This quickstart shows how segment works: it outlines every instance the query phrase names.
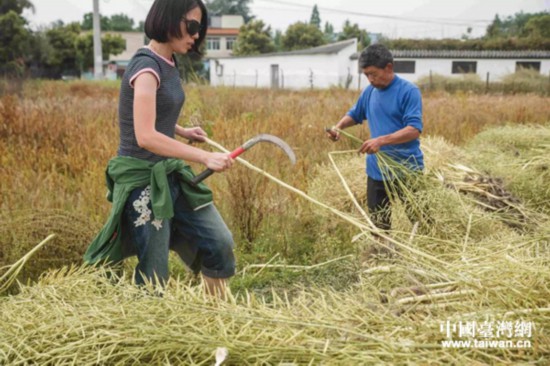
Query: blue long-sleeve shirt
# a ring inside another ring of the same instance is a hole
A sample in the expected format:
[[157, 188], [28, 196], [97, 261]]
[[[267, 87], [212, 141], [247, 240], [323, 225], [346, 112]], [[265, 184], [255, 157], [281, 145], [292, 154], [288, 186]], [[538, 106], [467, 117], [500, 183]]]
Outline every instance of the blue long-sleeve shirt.
[[[347, 113], [356, 123], [360, 124], [367, 119], [372, 138], [390, 134], [409, 126], [416, 128], [421, 132], [423, 128], [422, 119], [422, 100], [420, 91], [417, 86], [395, 75], [390, 84], [385, 89], [378, 89], [370, 85], [362, 92], [357, 102]], [[379, 150], [386, 154], [395, 161], [413, 170], [420, 170], [424, 169], [423, 154], [420, 148], [419, 138], [405, 143], [384, 146]], [[367, 154], [366, 163], [366, 174], [373, 179], [381, 181], [390, 178], [383, 175], [378, 163], [376, 154]]]

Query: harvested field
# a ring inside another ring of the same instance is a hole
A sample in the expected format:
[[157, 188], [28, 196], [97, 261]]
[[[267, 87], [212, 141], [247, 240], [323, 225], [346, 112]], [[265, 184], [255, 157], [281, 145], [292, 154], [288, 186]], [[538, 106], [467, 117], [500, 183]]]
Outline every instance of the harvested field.
[[[203, 294], [201, 284], [173, 259], [171, 280], [166, 290], [136, 288], [130, 280], [132, 261], [116, 272], [81, 266], [81, 254], [108, 214], [109, 206], [104, 198], [103, 167], [116, 148], [116, 87], [108, 85], [43, 83], [39, 88], [27, 88], [23, 97], [2, 96], [0, 100], [0, 154], [2, 161], [0, 240], [0, 364], [152, 364], [214, 364], [226, 352], [224, 365], [267, 364], [545, 364], [550, 352], [550, 185], [547, 180], [550, 151], [550, 114], [548, 98], [533, 95], [472, 97], [440, 94], [425, 96], [425, 133], [421, 143], [426, 156], [426, 170], [415, 186], [415, 208], [427, 219], [411, 224], [400, 201], [395, 201], [394, 230], [387, 235], [394, 255], [372, 257], [362, 263], [361, 254], [373, 246], [372, 229], [362, 211], [365, 192], [364, 157], [353, 152], [357, 142], [344, 138], [336, 145], [325, 140], [323, 128], [334, 123], [354, 101], [355, 93], [343, 91], [276, 92], [189, 87], [182, 124], [201, 124], [214, 141], [230, 149], [258, 132], [273, 133], [291, 143], [299, 158], [295, 168], [282, 163], [276, 150], [253, 149], [242, 157], [258, 168], [242, 164], [229, 172], [209, 178], [217, 204], [237, 239], [238, 274], [231, 281], [231, 294], [226, 301], [217, 301]], [[347, 131], [361, 140], [368, 136], [366, 130], [355, 127]], [[27, 255], [40, 242], [42, 247]]]

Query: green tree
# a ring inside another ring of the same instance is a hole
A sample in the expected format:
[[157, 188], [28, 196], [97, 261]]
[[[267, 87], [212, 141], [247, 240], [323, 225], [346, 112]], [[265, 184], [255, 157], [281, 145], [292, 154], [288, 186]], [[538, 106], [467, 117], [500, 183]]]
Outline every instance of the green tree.
[[480, 38], [470, 38], [468, 33], [461, 39], [444, 39], [440, 40], [430, 39], [396, 39], [380, 41], [390, 48], [404, 50], [409, 49], [443, 50], [550, 50], [550, 12], [542, 12], [530, 14], [521, 12], [502, 20], [497, 14], [491, 24], [487, 27], [485, 36]]
[[344, 24], [342, 34], [341, 32], [337, 40], [345, 40], [355, 38], [358, 40], [358, 50], [361, 50], [367, 47], [370, 43], [370, 38], [366, 30], [363, 30], [359, 28], [358, 24], [351, 24], [349, 20], [346, 20]]
[[31, 35], [29, 31], [26, 27], [27, 24], [24, 18], [23, 18], [13, 10], [9, 10], [6, 14], [0, 14], [0, 74], [15, 76], [19, 76], [23, 74], [25, 67], [25, 56], [30, 44], [31, 39]]
[[[93, 14], [94, 13], [91, 12], [84, 14], [83, 19], [81, 23], [81, 28], [84, 32], [85, 31], [93, 30]], [[100, 25], [101, 31], [105, 31], [112, 30], [111, 27], [111, 22], [110, 18], [102, 15], [100, 15]]]
[[104, 61], [108, 60], [110, 55], [117, 55], [123, 52], [126, 48], [126, 40], [119, 35], [115, 34], [106, 34], [101, 38], [102, 46], [102, 56]]
[[144, 32], [145, 22], [143, 21], [139, 21], [139, 22], [135, 29], [134, 30], [138, 32]]
[[[94, 57], [93, 44], [93, 33], [85, 33], [75, 39], [76, 57], [76, 61], [78, 68], [81, 73], [89, 69], [94, 66], [94, 62], [93, 57]], [[103, 50], [103, 43], [102, 45], [102, 52]]]
[[28, 55], [28, 65], [32, 68], [30, 69], [38, 70], [37, 76], [43, 76], [43, 66], [47, 64], [48, 60], [52, 57], [53, 52], [53, 48], [49, 42], [43, 28], [33, 33], [30, 43], [30, 49]]
[[[143, 29], [142, 21], [137, 27], [137, 29], [134, 29], [134, 25], [135, 21], [131, 18], [126, 15], [121, 13], [122, 14], [115, 14], [109, 17], [100, 15], [100, 23], [101, 31], [135, 31], [133, 30], [139, 31]], [[93, 30], [93, 12], [88, 13], [84, 14], [83, 19], [81, 23], [81, 30], [86, 31]]]
[[282, 31], [278, 30], [276, 30], [274, 35], [273, 37], [273, 41], [276, 53], [277, 52], [279, 52], [283, 50], [282, 39], [283, 35]]
[[530, 13], [519, 12], [502, 20], [496, 15], [492, 23], [488, 27], [486, 33], [486, 38], [503, 37], [527, 37], [531, 34], [527, 26], [528, 22], [533, 18], [549, 15], [547, 11], [546, 12]]
[[[87, 32], [88, 33], [81, 34], [75, 41], [76, 63], [80, 72], [87, 70], [93, 67], [94, 63], [93, 60], [93, 33]], [[102, 50], [102, 60], [107, 61], [110, 55], [115, 55], [119, 54], [125, 50], [126, 44], [125, 40], [119, 35], [106, 34], [101, 38]]]
[[334, 27], [331, 23], [327, 22], [325, 22], [324, 29], [323, 33], [324, 33], [325, 42], [327, 43], [331, 43], [335, 41], [337, 37], [334, 31]]
[[79, 23], [70, 23], [65, 26], [57, 27], [47, 30], [46, 35], [47, 39], [53, 50], [46, 64], [54, 71], [53, 75], [59, 77], [62, 73], [67, 72], [73, 74], [77, 74], [78, 68], [76, 47], [76, 43], [81, 30]]
[[25, 9], [30, 9], [34, 11], [34, 6], [29, 0], [0, 0], [0, 74], [15, 76], [21, 76], [25, 69], [25, 63], [31, 48], [32, 34], [29, 30], [27, 21], [21, 15]]
[[65, 25], [65, 23], [60, 19], [57, 20], [52, 22], [51, 21], [50, 28], [57, 28], [64, 27]]
[[502, 22], [498, 14], [496, 14], [495, 17], [492, 22], [487, 28], [486, 32], [486, 36], [490, 38], [493, 38], [502, 36]]
[[252, 55], [272, 52], [275, 50], [275, 46], [271, 37], [271, 28], [267, 26], [260, 20], [253, 20], [241, 26], [234, 49], [233, 48], [234, 55]]
[[241, 15], [246, 23], [253, 19], [249, 6], [250, 0], [207, 0], [206, 5], [209, 14], [214, 15]]
[[127, 15], [123, 14], [115, 14], [110, 17], [110, 21], [111, 31], [132, 31], [134, 27], [134, 20], [128, 17]]
[[30, 1], [26, 0], [1, 0], [0, 3], [0, 15], [2, 14], [6, 14], [10, 11], [14, 11], [17, 15], [21, 15], [24, 9], [30, 9], [34, 11], [34, 6]]
[[309, 48], [319, 46], [325, 44], [325, 40], [323, 34], [320, 29], [313, 25], [302, 22], [298, 22], [289, 26], [285, 34], [282, 38], [282, 42], [284, 50], [296, 50]]
[[385, 44], [389, 49], [408, 50], [416, 50], [420, 49], [431, 50], [531, 50], [538, 49], [546, 50], [550, 49], [550, 38], [544, 38], [526, 37], [522, 38], [510, 37], [501, 37], [499, 38], [478, 38], [465, 40], [455, 39], [445, 39], [441, 40], [431, 39], [391, 39], [379, 40], [379, 42]]
[[550, 38], [550, 14], [545, 14], [547, 15], [542, 15], [533, 17], [528, 20], [525, 26], [525, 29], [529, 37], [546, 38]]
[[315, 4], [312, 11], [309, 24], [316, 26], [319, 30], [320, 29], [321, 23], [320, 14], [317, 5]]

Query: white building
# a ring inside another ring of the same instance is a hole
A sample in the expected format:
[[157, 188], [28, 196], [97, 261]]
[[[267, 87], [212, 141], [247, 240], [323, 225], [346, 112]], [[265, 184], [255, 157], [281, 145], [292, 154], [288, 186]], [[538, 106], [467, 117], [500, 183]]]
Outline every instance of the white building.
[[146, 43], [146, 36], [141, 32], [120, 32], [109, 31], [102, 33], [102, 35], [109, 34], [113, 35], [117, 35], [123, 38], [125, 42], [125, 48], [120, 54], [116, 55], [110, 55], [109, 61], [126, 61], [130, 60], [139, 48], [143, 47]]
[[[210, 22], [205, 39], [206, 47], [206, 59], [217, 57], [231, 57], [233, 46], [238, 36], [240, 27], [245, 23], [241, 15], [223, 15], [221, 16], [211, 16]], [[125, 42], [125, 49], [120, 55], [110, 55], [109, 60], [104, 62], [104, 71], [106, 79], [112, 79], [121, 78], [129, 62], [138, 49], [142, 47], [146, 44], [146, 35], [142, 32], [125, 32], [105, 31], [102, 35], [108, 34], [117, 35], [123, 38]]]
[[[475, 73], [483, 80], [497, 81], [507, 75], [512, 74], [521, 68], [528, 68], [539, 71], [540, 74], [550, 75], [550, 51], [497, 51], [489, 50], [485, 51], [467, 50], [393, 50], [395, 72], [401, 77], [415, 83], [419, 78], [435, 74], [448, 77], [461, 76], [467, 73]], [[357, 59], [360, 54], [356, 53], [352, 58]]]
[[210, 19], [210, 24], [207, 30], [206, 39], [206, 58], [210, 59], [211, 58], [228, 57], [232, 55], [232, 50], [238, 36], [240, 27], [245, 23], [241, 15], [223, 15], [221, 16], [212, 16]]
[[[369, 83], [359, 69], [358, 62], [357, 41], [353, 39], [304, 50], [237, 57], [221, 57], [210, 60], [210, 81], [213, 86], [224, 85], [228, 86], [286, 88], [298, 89], [311, 88], [328, 88], [334, 86], [362, 89]], [[531, 68], [545, 75], [550, 75], [550, 51], [492, 51], [392, 50], [395, 71], [402, 78], [414, 82], [423, 77], [436, 74], [448, 77], [458, 77], [468, 73], [476, 73], [483, 80], [497, 81], [506, 75], [514, 73], [520, 68]]]
[[296, 89], [307, 88], [327, 88], [333, 86], [349, 86], [358, 77], [357, 60], [351, 58], [357, 51], [357, 39], [352, 39], [309, 49], [286, 52], [264, 54], [251, 56], [229, 57], [222, 57], [210, 60], [210, 81], [213, 86], [225, 85], [229, 86], [252, 87], [290, 88]]
[[108, 61], [104, 61], [105, 75], [106, 79], [112, 79], [121, 78], [130, 60], [136, 52], [146, 44], [146, 36], [141, 32], [119, 32], [109, 31], [102, 34], [118, 35], [123, 38], [125, 42], [125, 49], [119, 55], [110, 55]]

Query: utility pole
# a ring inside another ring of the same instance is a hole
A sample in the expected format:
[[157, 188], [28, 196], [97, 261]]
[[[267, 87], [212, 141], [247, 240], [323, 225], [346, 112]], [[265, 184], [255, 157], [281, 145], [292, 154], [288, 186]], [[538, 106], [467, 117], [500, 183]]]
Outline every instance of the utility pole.
[[103, 67], [101, 37], [100, 19], [99, 6], [99, 0], [93, 0], [93, 38], [94, 60], [94, 79], [99, 80], [103, 79]]

